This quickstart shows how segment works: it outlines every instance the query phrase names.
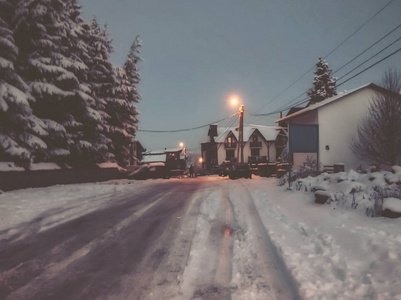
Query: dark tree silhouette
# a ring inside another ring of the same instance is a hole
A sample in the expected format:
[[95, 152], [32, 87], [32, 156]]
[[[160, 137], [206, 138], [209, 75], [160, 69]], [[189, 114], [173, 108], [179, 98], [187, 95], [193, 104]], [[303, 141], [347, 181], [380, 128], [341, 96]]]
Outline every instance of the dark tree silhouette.
[[391, 69], [383, 75], [382, 86], [388, 90], [376, 94], [371, 101], [368, 115], [363, 118], [358, 128], [358, 137], [353, 139], [351, 146], [357, 157], [379, 167], [382, 165], [391, 166], [401, 162], [401, 155], [401, 73]]

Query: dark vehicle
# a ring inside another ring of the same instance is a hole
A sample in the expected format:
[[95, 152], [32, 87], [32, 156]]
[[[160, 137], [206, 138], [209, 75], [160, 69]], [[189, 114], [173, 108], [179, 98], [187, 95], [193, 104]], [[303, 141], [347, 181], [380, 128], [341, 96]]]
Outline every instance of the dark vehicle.
[[233, 163], [228, 161], [223, 161], [221, 165], [220, 164], [219, 172], [219, 176], [228, 176], [233, 166]]
[[136, 170], [130, 174], [128, 176], [129, 179], [135, 179], [139, 180], [152, 179], [160, 178], [169, 179], [170, 177], [170, 172], [166, 167], [164, 163], [148, 163], [150, 164], [146, 164], [142, 165]]
[[231, 171], [230, 169], [229, 177], [230, 179], [234, 179], [244, 177], [242, 178], [247, 178], [251, 179], [252, 177], [252, 173], [248, 164], [244, 163], [238, 163], [233, 165]]

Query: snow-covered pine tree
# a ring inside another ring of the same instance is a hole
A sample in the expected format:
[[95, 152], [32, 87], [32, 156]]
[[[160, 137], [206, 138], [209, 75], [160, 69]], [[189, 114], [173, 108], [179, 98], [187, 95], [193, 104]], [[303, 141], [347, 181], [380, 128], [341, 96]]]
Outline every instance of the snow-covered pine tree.
[[102, 118], [99, 112], [90, 106], [96, 106], [94, 99], [89, 95], [90, 91], [86, 86], [81, 84], [81, 80], [87, 76], [88, 69], [81, 59], [86, 50], [81, 41], [81, 21], [79, 17], [79, 7], [74, 0], [69, 1], [57, 0], [20, 0], [17, 6], [15, 18], [15, 40], [20, 49], [18, 61], [18, 71], [28, 84], [31, 92], [36, 101], [32, 106], [35, 115], [42, 119], [46, 126], [48, 136], [44, 139], [48, 147], [45, 157], [38, 157], [39, 160], [69, 161], [89, 156], [89, 151], [93, 146], [89, 137], [94, 134], [86, 126], [86, 121], [90, 120], [95, 124], [100, 123]]
[[332, 70], [328, 66], [328, 65], [324, 59], [320, 57], [318, 62], [316, 65], [316, 70], [314, 74], [313, 88], [308, 90], [308, 95], [310, 98], [309, 105], [317, 103], [322, 101], [330, 97], [337, 95], [336, 88], [336, 78], [332, 77], [331, 74]]
[[95, 18], [90, 23], [85, 25], [86, 38], [84, 39], [88, 47], [85, 62], [89, 68], [88, 75], [87, 84], [92, 93], [93, 98], [96, 100], [96, 108], [101, 116], [102, 121], [96, 128], [97, 135], [99, 140], [99, 144], [102, 148], [103, 160], [116, 161], [113, 152], [109, 149], [112, 149], [112, 142], [109, 137], [110, 127], [109, 123], [110, 117], [106, 112], [107, 103], [113, 96], [113, 88], [115, 83], [114, 74], [114, 67], [110, 59], [110, 54], [113, 50], [108, 34], [107, 27], [103, 28], [100, 28]]
[[66, 109], [65, 104], [76, 95], [68, 89], [64, 90], [62, 86], [68, 85], [75, 86], [77, 82], [76, 76], [62, 67], [57, 63], [64, 58], [60, 52], [62, 31], [66, 30], [61, 19], [64, 7], [62, 1], [56, 0], [41, 0], [37, 1], [31, 0], [25, 1], [19, 0], [15, 17], [15, 40], [20, 49], [18, 64], [18, 71], [28, 84], [36, 102], [32, 105], [35, 114], [45, 122], [48, 134], [45, 139], [48, 149], [45, 157], [38, 157], [39, 160], [49, 159], [66, 156], [70, 154], [68, 147], [70, 141], [65, 128], [62, 124], [66, 119]]
[[141, 98], [137, 88], [140, 81], [140, 76], [137, 64], [140, 60], [140, 52], [141, 42], [138, 35], [132, 45], [126, 61], [123, 68], [116, 68], [116, 82], [114, 90], [114, 95], [115, 97], [108, 102], [107, 111], [111, 117], [110, 122], [111, 128], [111, 132], [110, 136], [113, 142], [113, 149], [117, 162], [123, 165], [127, 164], [130, 159], [130, 148], [135, 140], [135, 133], [137, 129], [137, 115], [138, 113], [134, 104], [138, 102]]
[[79, 80], [79, 88], [76, 93], [77, 98], [81, 100], [82, 108], [81, 113], [74, 116], [83, 126], [72, 126], [68, 123], [63, 124], [65, 127], [73, 136], [75, 143], [70, 146], [72, 160], [83, 160], [93, 162], [101, 162], [106, 160], [106, 156], [108, 149], [107, 145], [108, 141], [103, 134], [105, 121], [108, 116], [104, 112], [104, 103], [98, 98], [93, 96], [90, 74], [93, 66], [93, 59], [91, 56], [93, 52], [88, 42], [91, 38], [91, 34], [88, 24], [84, 23], [80, 15], [81, 9], [75, 0], [66, 1], [67, 17], [67, 22], [70, 24], [68, 33], [69, 33], [66, 46], [69, 51], [66, 55], [69, 53], [73, 55], [71, 58], [78, 63], [65, 67], [76, 75]]
[[41, 137], [46, 136], [47, 132], [44, 130], [45, 124], [33, 115], [30, 105], [33, 99], [28, 92], [28, 87], [15, 70], [15, 64], [18, 54], [18, 48], [15, 43], [11, 26], [11, 21], [15, 10], [14, 1], [10, 0], [0, 0], [0, 154], [1, 160], [8, 160], [20, 163], [26, 163], [30, 161], [35, 154], [39, 153], [47, 148]]

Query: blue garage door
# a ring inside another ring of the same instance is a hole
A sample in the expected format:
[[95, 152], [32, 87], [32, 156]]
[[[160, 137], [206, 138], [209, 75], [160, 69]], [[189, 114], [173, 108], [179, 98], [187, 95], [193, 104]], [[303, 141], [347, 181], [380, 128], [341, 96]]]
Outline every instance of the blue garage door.
[[318, 132], [319, 130], [318, 125], [293, 124], [289, 124], [289, 147], [290, 157], [292, 160], [292, 153], [318, 153], [318, 146], [319, 142], [318, 137]]

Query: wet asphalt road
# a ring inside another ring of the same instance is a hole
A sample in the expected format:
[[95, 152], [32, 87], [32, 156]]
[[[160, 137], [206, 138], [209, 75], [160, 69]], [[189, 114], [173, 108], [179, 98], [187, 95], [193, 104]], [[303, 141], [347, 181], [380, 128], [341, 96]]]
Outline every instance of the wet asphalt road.
[[[153, 243], [165, 232], [174, 233], [180, 221], [179, 217], [185, 208], [192, 193], [198, 189], [199, 181], [185, 183], [173, 182], [159, 187], [155, 185], [140, 194], [127, 196], [114, 202], [112, 198], [108, 207], [85, 215], [42, 232], [38, 232], [42, 218], [38, 218], [18, 229], [29, 232], [28, 237], [18, 241], [18, 236], [14, 236], [7, 241], [2, 241], [0, 245], [0, 299], [92, 299], [121, 294], [121, 277], [125, 274], [133, 273]], [[162, 250], [154, 253], [153, 266], [157, 264], [164, 254]], [[172, 239], [164, 239], [164, 249], [168, 249]], [[120, 230], [116, 229], [124, 219], [127, 223]], [[53, 212], [43, 212], [43, 217]]]

